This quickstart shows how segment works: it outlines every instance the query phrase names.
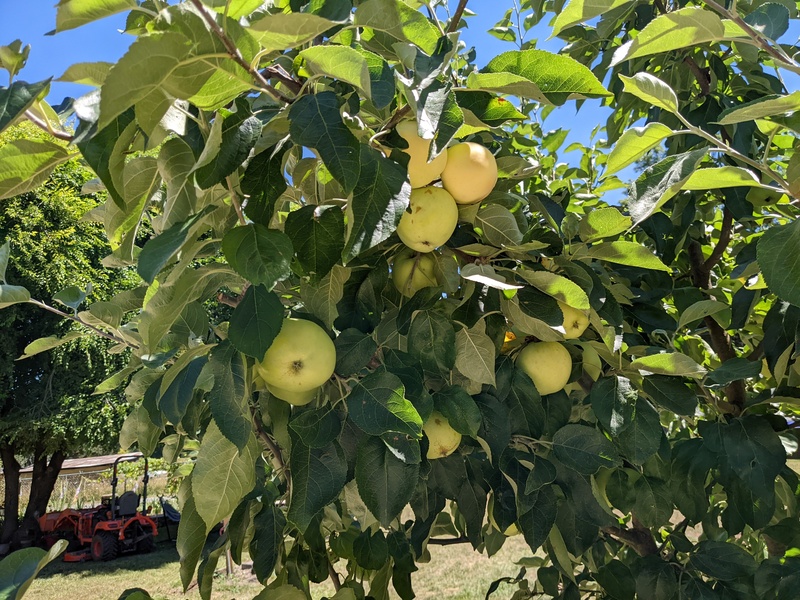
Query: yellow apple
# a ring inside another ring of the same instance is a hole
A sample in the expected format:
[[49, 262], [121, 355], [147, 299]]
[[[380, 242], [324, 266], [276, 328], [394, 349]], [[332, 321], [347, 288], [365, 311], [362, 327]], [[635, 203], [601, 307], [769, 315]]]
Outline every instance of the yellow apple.
[[422, 288], [439, 286], [435, 275], [436, 261], [432, 255], [428, 254], [415, 255], [407, 251], [403, 251], [394, 260], [392, 266], [392, 279], [397, 290], [407, 297], [411, 297]]
[[542, 395], [551, 394], [563, 389], [569, 381], [572, 367], [572, 362], [570, 354], [563, 345], [557, 342], [534, 342], [525, 346], [516, 357], [515, 364], [525, 372], [532, 380], [538, 392]]
[[412, 190], [410, 197], [410, 211], [404, 212], [397, 228], [398, 235], [403, 243], [410, 248], [422, 252], [430, 252], [442, 245], [449, 239], [456, 227], [458, 219], [458, 208], [452, 196], [444, 189], [432, 186]]
[[335, 346], [325, 330], [315, 323], [307, 320], [288, 318], [283, 321], [282, 328], [267, 351], [264, 358], [257, 366], [260, 376], [269, 387], [292, 392], [306, 392], [320, 386], [332, 376], [334, 370], [336, 358]]
[[409, 147], [403, 150], [410, 157], [408, 168], [410, 183], [412, 188], [419, 188], [427, 185], [439, 178], [447, 162], [448, 156], [446, 151], [442, 151], [439, 155], [430, 162], [428, 162], [429, 151], [432, 140], [421, 138], [418, 134], [417, 122], [409, 120], [398, 124], [396, 128], [397, 133], [407, 142]]
[[270, 393], [277, 398], [295, 406], [303, 406], [312, 402], [315, 398], [317, 393], [318, 387], [309, 390], [301, 391], [288, 390], [273, 386], [267, 386]]
[[588, 316], [584, 312], [574, 308], [564, 303], [559, 301], [558, 305], [563, 314], [563, 326], [565, 330], [564, 338], [569, 339], [579, 338], [587, 328], [589, 324]]
[[423, 430], [429, 441], [429, 446], [426, 457], [431, 460], [446, 457], [453, 453], [458, 447], [461, 441], [461, 434], [454, 430], [450, 425], [448, 421], [442, 414], [437, 411], [433, 411], [430, 417], [423, 425]]
[[447, 151], [448, 156], [447, 163], [441, 175], [442, 185], [453, 197], [458, 204], [471, 204], [481, 201], [489, 195], [496, 184], [498, 172], [496, 160], [489, 150], [482, 145], [471, 142], [464, 142], [450, 147]]

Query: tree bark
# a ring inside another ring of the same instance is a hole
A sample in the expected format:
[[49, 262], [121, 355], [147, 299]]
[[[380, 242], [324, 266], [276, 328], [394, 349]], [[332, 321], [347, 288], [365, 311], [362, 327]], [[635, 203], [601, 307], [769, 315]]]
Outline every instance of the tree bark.
[[4, 492], [4, 521], [2, 530], [0, 533], [0, 543], [6, 543], [10, 542], [14, 533], [18, 529], [19, 519], [20, 471], [20, 465], [16, 459], [13, 445], [2, 445], [0, 448], [0, 457], [2, 460], [4, 483], [5, 487]]
[[34, 458], [31, 488], [28, 505], [25, 514], [25, 519], [40, 517], [47, 512], [47, 507], [64, 460], [64, 454], [60, 450], [55, 452], [49, 460], [45, 450], [37, 446]]

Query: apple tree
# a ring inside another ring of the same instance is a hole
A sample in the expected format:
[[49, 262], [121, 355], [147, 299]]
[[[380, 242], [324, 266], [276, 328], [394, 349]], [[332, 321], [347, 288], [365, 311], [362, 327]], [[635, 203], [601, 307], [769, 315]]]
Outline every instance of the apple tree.
[[[478, 22], [464, 0], [455, 3], [390, 0], [143, 0], [62, 0], [58, 5], [57, 33], [123, 10], [134, 42], [119, 62], [74, 64], [60, 78], [96, 87], [58, 114], [43, 100], [47, 84], [20, 80], [27, 50], [18, 42], [0, 49], [0, 60], [13, 81], [2, 93], [0, 128], [26, 118], [69, 144], [21, 139], [0, 147], [0, 198], [33, 189], [55, 165], [78, 155], [94, 171], [106, 203], [86, 216], [103, 224], [113, 252], [104, 261], [109, 268], [136, 269], [141, 285], [110, 300], [120, 311], [93, 312], [86, 324], [112, 337], [131, 360], [114, 378], [135, 406], [122, 431], [122, 444], [177, 460], [184, 450], [199, 448], [180, 489], [182, 517], [178, 538], [183, 585], [197, 579], [202, 596], [209, 598], [216, 563], [227, 548], [237, 562], [247, 552], [265, 589], [257, 598], [309, 598], [328, 579], [338, 599], [413, 597], [414, 572], [435, 544], [463, 543], [491, 556], [517, 531], [531, 548], [530, 571], [491, 586], [516, 598], [791, 599], [800, 583], [800, 483], [786, 456], [798, 450], [800, 298], [800, 168], [796, 46], [777, 43], [798, 14], [794, 2], [522, 1], [490, 31], [510, 43], [508, 52], [485, 58], [459, 40], [459, 30]], [[545, 131], [542, 121], [555, 106], [589, 104], [611, 109], [588, 145], [563, 146], [567, 131]], [[538, 49], [529, 30], [542, 21], [565, 44], [558, 55]], [[0, 307], [32, 301], [27, 289], [3, 280]], [[619, 203], [622, 171], [635, 163], [646, 165]], [[204, 550], [208, 532], [226, 520], [225, 535]], [[563, 162], [562, 153], [578, 150], [576, 165]]]

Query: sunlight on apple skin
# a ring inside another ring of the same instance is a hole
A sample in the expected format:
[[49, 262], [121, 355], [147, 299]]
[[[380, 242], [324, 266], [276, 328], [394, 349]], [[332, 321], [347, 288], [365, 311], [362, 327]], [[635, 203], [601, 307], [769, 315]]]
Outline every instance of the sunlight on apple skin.
[[497, 182], [498, 172], [496, 160], [489, 150], [482, 145], [471, 142], [464, 142], [450, 147], [447, 152], [448, 156], [447, 163], [441, 175], [443, 186], [453, 197], [458, 204], [471, 204], [481, 201], [489, 195]]
[[306, 392], [320, 386], [330, 378], [335, 368], [336, 354], [334, 343], [322, 328], [314, 322], [302, 319], [286, 318], [283, 322], [282, 328], [267, 351], [263, 360], [256, 365], [260, 376], [268, 386], [292, 392]]
[[533, 342], [524, 347], [516, 357], [516, 366], [520, 368], [532, 379], [537, 390], [542, 396], [562, 390], [568, 382], [571, 374], [572, 364], [571, 356], [564, 346], [558, 342]]
[[458, 447], [461, 441], [462, 436], [450, 426], [449, 422], [442, 414], [434, 410], [428, 420], [423, 424], [423, 430], [429, 441], [429, 447], [426, 455], [429, 460], [443, 458], [453, 453]]
[[559, 301], [558, 305], [563, 314], [563, 326], [565, 330], [564, 339], [575, 339], [580, 337], [585, 331], [589, 324], [589, 318], [584, 312], [574, 308], [564, 303]]
[[410, 198], [410, 211], [404, 212], [397, 228], [397, 233], [403, 243], [411, 249], [421, 252], [430, 252], [442, 245], [448, 240], [455, 230], [458, 219], [458, 209], [454, 199], [447, 191], [441, 188], [431, 186], [412, 190]]
[[394, 259], [392, 266], [392, 281], [397, 290], [405, 296], [411, 298], [418, 290], [428, 287], [435, 287], [439, 285], [435, 275], [436, 261], [432, 255], [424, 254], [417, 256], [403, 252]]
[[418, 135], [417, 121], [407, 120], [398, 124], [396, 128], [397, 133], [410, 145], [407, 149], [401, 150], [410, 156], [408, 167], [409, 178], [412, 189], [425, 186], [438, 179], [439, 179], [447, 163], [448, 155], [446, 151], [442, 151], [439, 155], [430, 162], [427, 161], [432, 140], [424, 139]]

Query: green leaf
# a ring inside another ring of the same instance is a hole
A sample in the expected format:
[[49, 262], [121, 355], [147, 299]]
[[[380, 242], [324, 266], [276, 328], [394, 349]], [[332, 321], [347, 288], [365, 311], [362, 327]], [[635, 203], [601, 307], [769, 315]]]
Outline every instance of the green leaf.
[[752, 28], [768, 38], [774, 40], [778, 40], [782, 35], [788, 31], [790, 18], [793, 16], [787, 7], [782, 4], [774, 2], [768, 2], [758, 6], [744, 17], [744, 21], [749, 24]]
[[598, 573], [593, 576], [612, 600], [634, 600], [635, 592], [635, 580], [628, 566], [624, 563], [617, 559], [613, 559], [599, 568]]
[[617, 437], [617, 442], [622, 453], [630, 462], [636, 465], [642, 465], [658, 451], [664, 436], [658, 413], [646, 400], [639, 400], [636, 404], [635, 416], [630, 424]]
[[36, 83], [30, 84], [23, 81], [15, 81], [7, 88], [0, 88], [0, 134], [7, 128], [31, 106], [42, 91], [48, 87], [50, 79]]
[[651, 375], [643, 379], [643, 390], [657, 404], [680, 415], [694, 416], [697, 405], [697, 394], [677, 378], [661, 375]]
[[590, 307], [589, 299], [585, 291], [577, 284], [571, 280], [557, 274], [546, 271], [520, 270], [519, 274], [523, 279], [542, 292], [570, 306], [579, 310], [588, 311]]
[[631, 0], [571, 0], [560, 12], [556, 12], [556, 17], [552, 24], [551, 38], [556, 36], [562, 31], [574, 25], [588, 21], [596, 17], [628, 3]]
[[697, 363], [690, 357], [679, 352], [664, 352], [638, 358], [631, 362], [630, 367], [633, 370], [637, 370], [643, 375], [656, 374], [676, 376], [680, 376], [701, 377], [705, 375], [706, 369]]
[[708, 540], [702, 540], [698, 545], [695, 551], [690, 558], [691, 566], [716, 579], [724, 581], [731, 581], [746, 576], [754, 574], [758, 566], [753, 556], [740, 546], [732, 543]]
[[395, 98], [395, 84], [394, 71], [388, 63], [378, 55], [363, 49], [358, 49], [358, 51], [363, 57], [366, 62], [368, 68], [370, 80], [371, 97], [373, 105], [379, 109], [387, 108]]
[[404, 397], [405, 392], [403, 384], [397, 376], [385, 371], [376, 371], [365, 377], [355, 384], [347, 398], [349, 417], [361, 430], [370, 435], [378, 436], [388, 432], [395, 432], [411, 436], [417, 439], [422, 438], [422, 419], [412, 403]]
[[140, 253], [138, 259], [137, 272], [148, 284], [152, 284], [156, 277], [175, 253], [183, 246], [196, 231], [195, 226], [206, 216], [218, 208], [214, 206], [208, 206], [182, 223], [178, 223], [147, 241]]
[[328, 274], [336, 263], [343, 250], [345, 229], [344, 214], [338, 206], [304, 206], [297, 210], [290, 212], [286, 220], [284, 231], [291, 241], [295, 249], [297, 260], [305, 273], [313, 276], [318, 280]]
[[409, 205], [411, 189], [407, 179], [406, 169], [390, 159], [383, 157], [380, 152], [361, 143], [359, 150], [360, 154], [360, 175], [353, 191], [353, 197], [347, 206], [348, 227], [347, 240], [342, 253], [343, 262], [348, 262], [363, 252], [372, 248], [390, 237], [398, 225], [403, 213]]
[[[179, 373], [163, 392], [158, 402], [158, 407], [170, 423], [177, 425], [181, 422], [194, 395], [195, 386], [208, 360], [205, 356], [192, 359], [185, 368], [180, 369]], [[179, 368], [173, 364], [170, 371]], [[164, 389], [162, 380], [162, 390]]]
[[355, 539], [352, 544], [353, 551], [353, 555], [358, 565], [364, 569], [372, 571], [377, 571], [390, 564], [389, 549], [387, 541], [383, 532], [379, 530], [373, 533], [370, 529], [364, 529]]
[[556, 520], [558, 509], [558, 500], [552, 485], [547, 485], [539, 490], [532, 507], [518, 516], [517, 520], [520, 529], [531, 551], [535, 552], [548, 538]]
[[660, 145], [663, 140], [673, 135], [674, 131], [662, 123], [652, 122], [643, 127], [633, 127], [626, 130], [616, 143], [608, 157], [605, 171], [603, 173], [603, 179], [634, 163], [652, 149]]
[[600, 468], [620, 467], [622, 463], [612, 443], [597, 429], [583, 425], [573, 424], [568, 424], [557, 431], [553, 437], [553, 447], [556, 458], [573, 470], [587, 475], [596, 473]]
[[291, 241], [285, 233], [269, 229], [262, 225], [255, 223], [230, 229], [223, 237], [222, 249], [226, 259], [235, 271], [255, 285], [263, 284], [270, 290], [279, 282], [291, 274], [291, 260], [294, 252]]
[[262, 285], [251, 285], [240, 302], [231, 315], [228, 334], [231, 344], [242, 353], [259, 361], [263, 360], [266, 352], [279, 332], [283, 323], [284, 309], [277, 295], [269, 291]]
[[546, 485], [553, 482], [557, 476], [557, 471], [555, 465], [546, 459], [536, 455], [534, 465], [527, 478], [524, 493], [527, 495], [531, 494]]
[[762, 369], [762, 363], [760, 360], [752, 361], [745, 358], [733, 358], [727, 360], [719, 367], [708, 374], [706, 378], [705, 385], [710, 388], [719, 387], [723, 387], [735, 381], [758, 377]]
[[634, 504], [632, 510], [646, 527], [656, 528], [667, 524], [673, 513], [673, 507], [671, 499], [670, 489], [664, 481], [643, 475], [634, 482], [633, 490]]
[[786, 453], [778, 436], [766, 420], [758, 416], [748, 416], [735, 420], [721, 431], [728, 465], [743, 482], [760, 496], [772, 496], [776, 478], [786, 464]]
[[[482, 74], [489, 73], [505, 75], [509, 74], [523, 78], [540, 90], [548, 104], [562, 105], [569, 99], [584, 97], [589, 98], [597, 98], [611, 95], [588, 68], [570, 57], [535, 49], [505, 52], [492, 59], [482, 70]], [[480, 87], [487, 88], [482, 85], [475, 85], [476, 77], [480, 80], [480, 74], [468, 78], [467, 85], [471, 88]], [[493, 90], [503, 92], [497, 87], [496, 81]]]
[[651, 104], [672, 113], [678, 113], [678, 103], [677, 96], [669, 85], [649, 73], [642, 72], [636, 74], [632, 77], [621, 75], [618, 77], [623, 81], [624, 91], [633, 95], [644, 101], [647, 104]]
[[705, 157], [708, 151], [705, 147], [685, 153], [670, 156], [645, 169], [632, 185], [631, 194], [633, 198], [629, 204], [629, 211], [634, 221], [634, 225], [640, 224], [661, 208], [666, 202], [677, 194], [695, 170], [700, 161]]
[[[130, 142], [128, 131], [135, 118], [134, 110], [130, 109], [121, 114], [108, 126], [91, 135], [92, 123], [81, 123], [77, 131], [78, 140], [76, 144], [83, 158], [101, 180], [115, 203], [123, 209], [126, 205], [126, 200], [130, 197], [117, 182], [119, 176], [124, 174], [124, 163], [120, 164], [115, 158], [119, 156], [118, 146], [123, 146]], [[191, 215], [187, 214], [185, 219]]]
[[28, 302], [31, 298], [29, 291], [26, 288], [19, 286], [4, 284], [0, 284], [0, 309], [19, 303]]
[[659, 560], [647, 563], [636, 574], [636, 587], [637, 597], [641, 600], [674, 600], [678, 595], [678, 580], [673, 566], [664, 561]]
[[507, 246], [514, 246], [522, 243], [523, 235], [513, 214], [506, 208], [498, 204], [490, 204], [479, 209], [473, 226], [486, 242], [499, 248]]
[[496, 350], [493, 341], [485, 333], [485, 325], [482, 321], [472, 329], [459, 329], [455, 335], [456, 350], [455, 367], [464, 375], [473, 381], [494, 386], [495, 382], [495, 374], [494, 367]]
[[724, 125], [734, 124], [792, 112], [800, 110], [800, 91], [795, 91], [787, 95], [769, 95], [750, 102], [726, 109], [719, 114], [717, 123]]
[[324, 75], [351, 84], [362, 92], [367, 98], [371, 98], [371, 86], [369, 68], [366, 60], [358, 50], [345, 46], [330, 45], [314, 46], [301, 51], [298, 56], [305, 61], [305, 67], [314, 75]]
[[431, 311], [419, 311], [413, 318], [408, 336], [409, 353], [420, 361], [424, 369], [433, 372], [446, 372], [454, 367], [456, 358], [456, 337], [451, 321], [442, 315]]
[[384, 32], [399, 40], [416, 45], [429, 55], [433, 53], [439, 40], [439, 33], [435, 26], [419, 12], [399, 0], [368, 0], [359, 4], [354, 16], [354, 25], [361, 27], [368, 27], [375, 30]]
[[8, 239], [0, 248], [0, 284], [6, 284], [6, 273], [11, 253], [10, 241]]
[[335, 371], [339, 374], [345, 376], [355, 375], [369, 363], [379, 348], [373, 338], [354, 328], [350, 328], [341, 332], [334, 341], [336, 352], [336, 364]]
[[348, 468], [344, 452], [336, 440], [324, 448], [312, 449], [297, 440], [293, 442], [291, 455], [292, 479], [291, 497], [287, 519], [297, 527], [301, 533], [305, 533], [315, 516], [326, 506], [337, 498], [346, 482]]
[[8, 71], [13, 78], [25, 65], [28, 59], [31, 47], [30, 45], [23, 46], [21, 40], [17, 39], [5, 46], [0, 46], [0, 67]]
[[67, 69], [56, 81], [76, 83], [96, 87], [100, 87], [105, 80], [113, 63], [99, 61], [97, 62], [89, 62], [77, 63], [70, 65]]
[[701, 300], [687, 307], [681, 314], [677, 329], [679, 330], [694, 322], [709, 316], [714, 315], [727, 310], [730, 310], [730, 306], [725, 303], [719, 302], [715, 300]]
[[87, 335], [79, 331], [69, 331], [63, 337], [51, 336], [37, 339], [30, 343], [25, 347], [24, 352], [17, 360], [22, 360], [43, 352], [53, 349], [76, 339], [84, 337]]
[[630, 228], [632, 224], [631, 218], [621, 213], [618, 209], [611, 207], [593, 209], [584, 216], [579, 225], [579, 234], [582, 240], [587, 243], [595, 242], [604, 238], [616, 236], [624, 232]]
[[56, 31], [63, 31], [76, 28], [88, 23], [125, 11], [134, 9], [137, 5], [135, 0], [60, 0], [57, 6], [56, 23]]
[[0, 600], [15, 600], [23, 597], [33, 581], [42, 569], [67, 549], [68, 541], [60, 539], [48, 551], [38, 548], [24, 548], [7, 555], [0, 563]]
[[225, 14], [234, 19], [239, 19], [240, 17], [247, 16], [251, 14], [263, 5], [263, 0], [208, 0], [205, 4], [214, 8], [217, 12]]
[[664, 271], [670, 273], [671, 269], [667, 266], [648, 248], [636, 242], [622, 241], [616, 241], [593, 245], [588, 251], [588, 257], [614, 263], [645, 269]]
[[249, 198], [244, 210], [247, 217], [256, 223], [268, 227], [272, 219], [275, 203], [286, 190], [287, 186], [283, 173], [283, 157], [289, 146], [288, 144], [279, 148], [275, 147], [270, 148], [258, 154], [249, 162], [241, 181], [241, 189]]
[[433, 395], [435, 409], [446, 417], [451, 427], [461, 434], [470, 436], [474, 438], [478, 436], [479, 429], [482, 423], [482, 416], [479, 408], [472, 397], [460, 386], [453, 385], [444, 387]]
[[796, 306], [800, 306], [800, 250], [800, 220], [796, 220], [786, 225], [770, 227], [758, 241], [757, 250], [757, 259], [765, 280], [771, 291], [784, 300]]
[[253, 569], [258, 579], [262, 584], [266, 584], [273, 571], [283, 551], [283, 541], [286, 519], [283, 513], [275, 504], [271, 495], [265, 495], [262, 500], [263, 504], [261, 510], [253, 519], [253, 538], [249, 545], [249, 553], [253, 562]]
[[333, 328], [333, 324], [338, 316], [338, 303], [343, 299], [344, 286], [350, 275], [350, 269], [336, 264], [331, 271], [319, 283], [309, 284], [305, 282], [301, 283], [301, 297], [305, 304], [305, 308], [323, 322], [329, 328]]
[[629, 379], [620, 376], [602, 377], [593, 385], [589, 396], [594, 414], [606, 430], [613, 436], [617, 436], [629, 427], [633, 421], [637, 403], [638, 394], [631, 384]]
[[68, 286], [57, 293], [53, 295], [53, 299], [63, 305], [76, 310], [85, 301], [90, 289], [89, 285], [85, 291], [76, 286]]
[[523, 98], [528, 98], [544, 104], [552, 104], [549, 100], [538, 86], [527, 78], [522, 76], [504, 72], [498, 73], [483, 73], [471, 72], [467, 78], [467, 87], [472, 90], [479, 90], [503, 94], [507, 94], [517, 96]]
[[478, 91], [460, 91], [454, 93], [458, 104], [463, 109], [469, 110], [473, 114], [481, 121], [492, 127], [500, 126], [509, 120], [524, 120], [528, 117], [517, 110], [513, 103], [505, 99], [486, 92]]
[[311, 448], [324, 448], [333, 442], [340, 435], [343, 424], [338, 412], [329, 406], [324, 406], [320, 408], [305, 410], [290, 420], [289, 426], [292, 431], [297, 434], [303, 443]]
[[355, 476], [359, 494], [370, 511], [384, 527], [389, 527], [390, 523], [400, 514], [413, 495], [419, 476], [419, 464], [408, 464], [394, 456], [393, 452], [377, 437], [368, 437], [359, 445], [355, 469]]
[[266, 52], [283, 51], [288, 48], [298, 47], [312, 40], [337, 25], [334, 22], [314, 14], [296, 12], [272, 14], [256, 21], [249, 26], [247, 30], [260, 44]]
[[689, 177], [683, 185], [682, 189], [687, 190], [705, 190], [736, 187], [744, 186], [749, 187], [760, 187], [764, 189], [774, 190], [776, 188], [762, 184], [752, 171], [740, 167], [728, 166], [722, 167], [704, 168], [695, 170]]
[[230, 343], [222, 343], [212, 349], [208, 362], [204, 369], [206, 375], [213, 376], [213, 387], [207, 396], [212, 415], [220, 432], [240, 451], [244, 451], [252, 436], [252, 421], [247, 399], [247, 387], [245, 365], [241, 356]]
[[360, 144], [343, 121], [339, 111], [338, 98], [333, 92], [322, 92], [314, 95], [306, 95], [293, 103], [289, 111], [290, 129], [291, 138], [296, 144], [316, 149], [327, 168], [344, 189], [345, 194], [351, 193], [359, 182], [360, 176]]
[[639, 32], [638, 36], [615, 51], [611, 66], [633, 58], [661, 54], [699, 44], [718, 41], [725, 38], [725, 27], [721, 18], [714, 12], [697, 7], [688, 7], [661, 15], [649, 22], [647, 26]]
[[70, 156], [63, 146], [46, 140], [18, 139], [7, 143], [0, 148], [0, 199], [10, 198], [35, 189], [44, 182], [56, 166], [68, 160]]
[[186, 479], [185, 481], [189, 490], [181, 508], [181, 516], [178, 528], [176, 547], [180, 557], [180, 575], [184, 590], [188, 588], [194, 576], [196, 566], [201, 557], [207, 536], [211, 528], [207, 526], [196, 510], [194, 498], [191, 494], [191, 479]]
[[213, 420], [205, 432], [191, 477], [191, 483], [197, 512], [209, 529], [230, 516], [243, 497], [255, 487], [255, 462], [260, 453], [259, 446], [254, 436], [248, 428], [248, 441], [242, 448], [238, 448], [224, 436]]

